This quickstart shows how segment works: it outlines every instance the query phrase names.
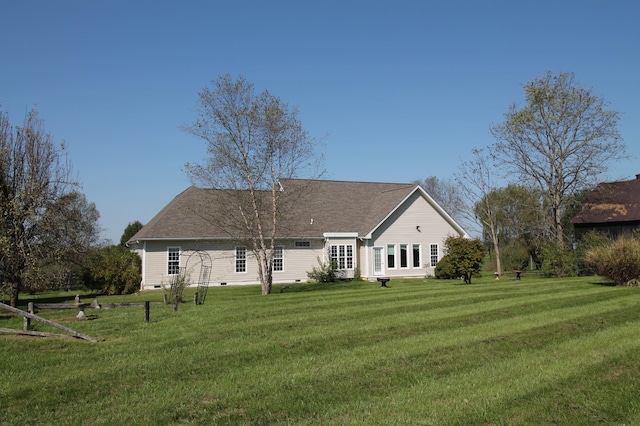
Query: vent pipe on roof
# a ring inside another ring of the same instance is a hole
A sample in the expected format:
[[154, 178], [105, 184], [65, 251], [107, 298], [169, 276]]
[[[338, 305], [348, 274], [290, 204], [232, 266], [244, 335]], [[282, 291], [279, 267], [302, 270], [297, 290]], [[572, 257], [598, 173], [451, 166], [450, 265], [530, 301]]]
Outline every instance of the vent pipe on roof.
[[636, 179], [639, 179], [640, 181], [640, 174], [636, 174]]

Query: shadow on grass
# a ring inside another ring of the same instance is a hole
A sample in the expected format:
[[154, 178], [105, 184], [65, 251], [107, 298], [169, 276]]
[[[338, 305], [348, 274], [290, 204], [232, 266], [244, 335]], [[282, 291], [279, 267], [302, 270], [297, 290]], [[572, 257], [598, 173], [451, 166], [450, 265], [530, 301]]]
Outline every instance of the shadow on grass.
[[379, 283], [376, 283], [364, 281], [350, 281], [347, 280], [343, 281], [322, 283], [299, 283], [284, 285], [273, 285], [273, 293], [289, 293], [302, 292], [335, 290], [348, 289], [350, 290], [374, 286], [379, 286]]
[[612, 287], [616, 287], [616, 285], [614, 282], [610, 281], [601, 280], [599, 281], [590, 281], [589, 284], [599, 286]]

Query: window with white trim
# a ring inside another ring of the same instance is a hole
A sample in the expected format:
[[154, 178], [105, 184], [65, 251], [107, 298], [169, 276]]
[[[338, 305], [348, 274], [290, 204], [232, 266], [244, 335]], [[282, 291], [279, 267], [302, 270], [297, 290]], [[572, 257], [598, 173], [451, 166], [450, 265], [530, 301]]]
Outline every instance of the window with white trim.
[[167, 275], [175, 275], [179, 274], [180, 268], [180, 247], [167, 247]]
[[388, 244], [387, 247], [387, 267], [391, 269], [395, 269], [396, 265], [395, 258], [395, 245], [393, 244]]
[[439, 252], [437, 244], [431, 244], [430, 247], [430, 266], [432, 267], [436, 267], [439, 259], [438, 258], [438, 252]]
[[407, 268], [408, 266], [408, 249], [407, 244], [400, 244], [400, 267], [403, 268]]
[[343, 245], [330, 245], [330, 260], [333, 265], [338, 269], [344, 270], [345, 269], [349, 270], [353, 269], [353, 245], [347, 244]]
[[421, 245], [419, 244], [413, 244], [412, 247], [412, 264], [413, 268], [420, 268], [422, 263], [421, 260]]
[[235, 247], [235, 273], [243, 273], [247, 272], [247, 251], [246, 247]]
[[273, 270], [274, 272], [278, 272], [283, 271], [284, 259], [283, 254], [284, 250], [282, 246], [279, 246], [274, 248], [273, 257]]

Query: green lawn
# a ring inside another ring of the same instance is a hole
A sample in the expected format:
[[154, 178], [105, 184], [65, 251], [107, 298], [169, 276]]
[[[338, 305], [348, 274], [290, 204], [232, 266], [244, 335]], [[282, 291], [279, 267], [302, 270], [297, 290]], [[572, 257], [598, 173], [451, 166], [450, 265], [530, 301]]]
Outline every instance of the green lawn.
[[[76, 321], [68, 310], [40, 314], [99, 340], [98, 344], [79, 340], [0, 335], [0, 424], [197, 424], [408, 425], [533, 424], [537, 425], [640, 424], [640, 289], [605, 286], [596, 277], [554, 280], [525, 277], [522, 281], [481, 279], [468, 286], [457, 281], [395, 280], [384, 290], [377, 283], [293, 284], [283, 290], [276, 285], [271, 296], [261, 296], [259, 287], [211, 287], [205, 305], [181, 304], [176, 313], [171, 306], [152, 304], [150, 322], [145, 324], [143, 307], [86, 311], [97, 318], [87, 321]], [[147, 292], [140, 295], [98, 298], [102, 301], [162, 301], [162, 292]], [[21, 328], [21, 319], [0, 312], [0, 327]], [[50, 295], [61, 301], [72, 301], [74, 295]], [[39, 331], [56, 331], [36, 322], [32, 328]]]

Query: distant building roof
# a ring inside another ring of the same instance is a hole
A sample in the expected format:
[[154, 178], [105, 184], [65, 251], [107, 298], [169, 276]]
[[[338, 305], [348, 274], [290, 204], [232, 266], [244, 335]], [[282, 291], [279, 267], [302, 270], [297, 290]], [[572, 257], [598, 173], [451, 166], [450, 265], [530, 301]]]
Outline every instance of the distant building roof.
[[599, 184], [588, 196], [581, 210], [572, 220], [573, 225], [592, 224], [610, 224], [622, 222], [629, 222], [640, 221], [640, 175], [636, 175], [636, 179], [628, 181], [624, 181], [605, 183]]

